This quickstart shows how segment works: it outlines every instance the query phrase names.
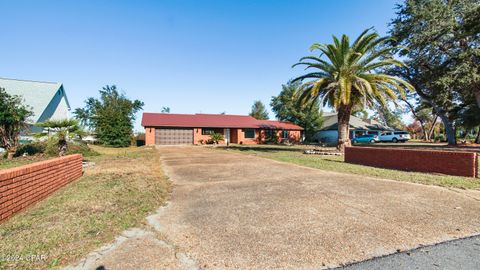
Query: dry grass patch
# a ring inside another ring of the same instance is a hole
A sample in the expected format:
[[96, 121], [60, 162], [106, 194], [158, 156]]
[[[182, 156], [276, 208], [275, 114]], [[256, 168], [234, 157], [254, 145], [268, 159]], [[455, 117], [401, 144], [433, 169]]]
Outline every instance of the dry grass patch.
[[11, 160], [8, 160], [5, 158], [0, 157], [0, 170], [7, 169], [20, 166], [29, 164], [49, 159], [54, 157], [48, 157], [40, 155], [36, 155], [38, 156], [17, 157]]
[[[86, 169], [83, 177], [55, 193], [45, 200], [8, 220], [0, 226], [0, 265], [0, 269], [13, 268], [17, 269], [52, 268], [74, 262], [103, 244], [111, 241], [125, 229], [135, 226], [141, 226], [146, 215], [163, 204], [168, 194], [169, 184], [161, 169], [157, 150], [147, 148], [133, 148], [121, 149], [94, 147], [102, 155], [89, 158], [89, 161], [95, 162], [95, 166]], [[45, 255], [47, 260], [33, 261], [25, 260], [32, 255]]]

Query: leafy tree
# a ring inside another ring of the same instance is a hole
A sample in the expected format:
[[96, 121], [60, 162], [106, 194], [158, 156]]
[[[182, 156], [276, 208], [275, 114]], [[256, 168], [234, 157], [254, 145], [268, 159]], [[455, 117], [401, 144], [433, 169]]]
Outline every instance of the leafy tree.
[[424, 102], [430, 105], [443, 122], [447, 135], [448, 143], [452, 145], [456, 144], [455, 129], [455, 123], [458, 119], [460, 107], [460, 100], [462, 96], [476, 96], [477, 103], [480, 107], [480, 47], [478, 19], [480, 15], [478, 0], [408, 0], [398, 7], [397, 16], [392, 22], [391, 34], [397, 41], [393, 44], [405, 46], [408, 50], [400, 50], [400, 55], [406, 59], [407, 69], [394, 70], [393, 74], [400, 76], [411, 83], [415, 88], [418, 95]]
[[294, 81], [310, 80], [303, 84], [299, 92], [300, 103], [304, 104], [319, 99], [321, 105], [329, 105], [335, 108], [338, 114], [338, 149], [343, 152], [345, 145], [350, 145], [349, 134], [349, 122], [354, 106], [361, 106], [373, 108], [378, 105], [386, 106], [388, 100], [395, 100], [397, 95], [405, 96], [405, 89], [413, 90], [412, 85], [400, 78], [379, 72], [379, 69], [394, 66], [403, 66], [403, 63], [391, 57], [392, 52], [398, 48], [387, 45], [390, 39], [386, 37], [381, 37], [367, 28], [351, 45], [348, 36], [343, 35], [341, 40], [334, 36], [332, 44], [313, 44], [310, 49], [320, 51], [320, 56], [308, 56], [301, 58], [299, 63], [293, 66], [302, 65], [308, 69], [314, 69], [314, 71], [298, 77]]
[[108, 85], [99, 91], [100, 95], [100, 99], [96, 99], [92, 97], [87, 99], [85, 108], [77, 108], [74, 113], [78, 119], [92, 129], [93, 129], [100, 143], [108, 146], [119, 147], [125, 147], [130, 145], [135, 114], [142, 109], [144, 103], [138, 100], [129, 100], [125, 95], [118, 92], [115, 85], [111, 86]]
[[37, 137], [52, 136], [58, 140], [58, 144], [57, 142], [59, 156], [63, 156], [67, 150], [68, 144], [67, 142], [69, 138], [73, 138], [77, 136], [81, 137], [85, 135], [85, 133], [80, 127], [78, 120], [74, 119], [62, 119], [60, 120], [49, 120], [41, 123], [37, 123], [36, 126], [44, 128], [48, 132], [44, 133], [44, 132], [37, 134]]
[[301, 85], [299, 81], [294, 83], [289, 82], [282, 86], [282, 90], [278, 96], [273, 96], [270, 105], [277, 119], [281, 121], [288, 121], [303, 127], [305, 131], [305, 136], [307, 141], [311, 139], [314, 134], [320, 129], [323, 123], [322, 113], [321, 113], [318, 100], [316, 100], [307, 106], [298, 107], [298, 102], [295, 94]]
[[252, 106], [251, 111], [249, 115], [259, 120], [268, 120], [269, 118], [269, 116], [265, 106], [260, 100], [256, 100]]
[[[407, 94], [406, 98], [402, 98], [402, 101], [406, 104], [407, 108], [412, 114], [416, 121], [410, 125], [409, 126], [409, 131], [416, 130], [419, 128], [420, 130], [423, 134], [423, 138], [424, 140], [428, 140], [427, 130], [426, 129], [425, 125], [425, 121], [421, 116], [419, 113], [418, 109], [414, 103], [413, 104], [412, 99], [416, 99], [414, 98]], [[421, 137], [417, 135], [416, 134], [415, 138]]]
[[464, 130], [465, 134], [467, 134], [471, 131], [473, 131], [478, 130], [475, 141], [475, 143], [480, 143], [480, 109], [475, 103], [469, 102], [465, 102], [459, 113], [459, 124]]
[[400, 108], [396, 108], [392, 110], [387, 106], [379, 106], [376, 111], [375, 115], [373, 116], [376, 117], [379, 121], [379, 122], [391, 128], [398, 130], [402, 130], [406, 128], [405, 124], [402, 121], [402, 116], [403, 112]]
[[162, 107], [161, 113], [170, 113], [170, 107], [164, 107], [166, 106]]
[[423, 134], [424, 130], [421, 126], [418, 120], [414, 120], [412, 123], [406, 126], [406, 130], [409, 132], [413, 139], [417, 139]]
[[0, 88], [0, 146], [5, 149], [8, 153], [7, 155], [8, 159], [12, 159], [19, 142], [19, 135], [24, 129], [28, 127], [27, 120], [33, 114], [27, 106], [23, 105], [21, 97], [9, 95], [3, 88]]
[[423, 138], [426, 142], [427, 141], [431, 140], [438, 117], [439, 116], [435, 115], [432, 109], [428, 104], [422, 103], [412, 109], [414, 116], [417, 120], [421, 126], [421, 127], [423, 134]]
[[368, 120], [369, 119], [369, 115], [368, 111], [364, 108], [359, 108], [361, 109], [352, 109], [352, 115], [353, 115], [360, 118], [364, 120]]

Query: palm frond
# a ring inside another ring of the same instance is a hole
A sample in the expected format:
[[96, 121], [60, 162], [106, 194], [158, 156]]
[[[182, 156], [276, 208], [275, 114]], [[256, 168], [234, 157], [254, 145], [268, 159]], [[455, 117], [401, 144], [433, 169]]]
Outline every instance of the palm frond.
[[313, 72], [295, 78], [291, 80], [291, 83], [294, 83], [298, 81], [302, 81], [309, 78], [316, 79], [320, 78], [329, 77], [327, 73], [321, 72]]
[[313, 79], [302, 84], [302, 91], [299, 95], [299, 99], [304, 101], [321, 99], [321, 104], [329, 104], [337, 108], [341, 105], [352, 105], [372, 106], [376, 104], [385, 104], [390, 100], [394, 101], [397, 96], [404, 96], [406, 90], [414, 89], [410, 84], [399, 78], [378, 72], [382, 68], [393, 66], [404, 66], [402, 62], [392, 58], [392, 52], [400, 47], [389, 46], [390, 37], [381, 37], [370, 28], [365, 30], [351, 43], [348, 36], [344, 35], [340, 38], [333, 36], [333, 42], [329, 44], [315, 43], [309, 48], [313, 51], [318, 51], [320, 56], [303, 56], [295, 66], [303, 66], [307, 69], [314, 69], [318, 72], [311, 72], [298, 77], [292, 81], [303, 81], [307, 79]]

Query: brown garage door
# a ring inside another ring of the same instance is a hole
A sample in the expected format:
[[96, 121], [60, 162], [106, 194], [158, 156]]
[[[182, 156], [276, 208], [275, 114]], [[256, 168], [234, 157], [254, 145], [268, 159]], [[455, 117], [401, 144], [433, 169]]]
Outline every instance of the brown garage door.
[[169, 128], [165, 128], [163, 129], [156, 129], [155, 138], [155, 140], [156, 144], [163, 145], [187, 144], [193, 144], [193, 129], [189, 129]]

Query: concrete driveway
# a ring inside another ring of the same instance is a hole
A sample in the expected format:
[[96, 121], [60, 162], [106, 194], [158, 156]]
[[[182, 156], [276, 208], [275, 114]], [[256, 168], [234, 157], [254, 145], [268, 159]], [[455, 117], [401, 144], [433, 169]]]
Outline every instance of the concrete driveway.
[[199, 147], [160, 147], [159, 151], [167, 174], [173, 182], [174, 188], [169, 205], [158, 212], [153, 223], [163, 242], [170, 246], [176, 259], [167, 268], [238, 269], [314, 269], [338, 266], [399, 251], [475, 234], [480, 231], [480, 201], [469, 193], [431, 186], [376, 179], [355, 175], [330, 172], [302, 167], [238, 153]]

